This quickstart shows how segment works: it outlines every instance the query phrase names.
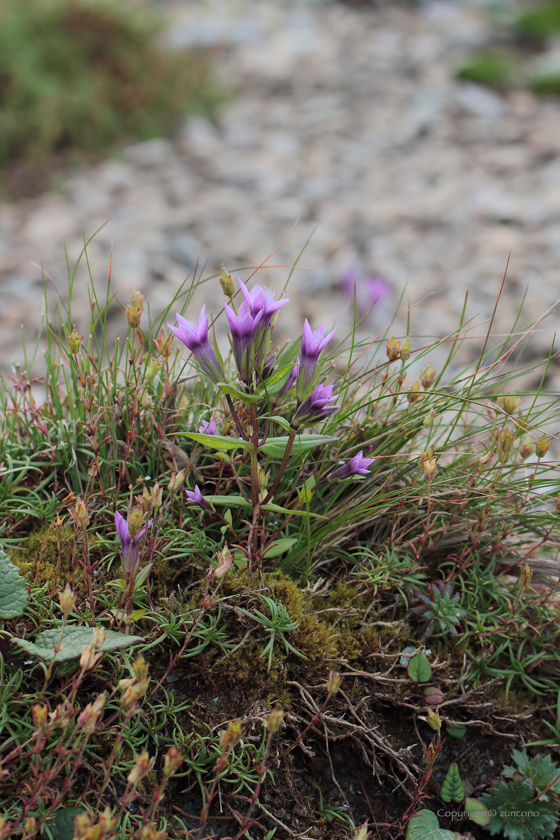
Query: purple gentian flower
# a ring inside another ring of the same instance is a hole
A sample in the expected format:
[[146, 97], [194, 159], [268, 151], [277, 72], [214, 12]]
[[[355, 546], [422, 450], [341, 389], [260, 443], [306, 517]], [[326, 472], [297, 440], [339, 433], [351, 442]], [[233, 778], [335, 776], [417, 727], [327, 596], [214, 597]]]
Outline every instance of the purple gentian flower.
[[338, 410], [338, 406], [329, 406], [328, 403], [337, 400], [336, 396], [332, 397], [333, 386], [325, 386], [324, 384], [316, 387], [309, 397], [299, 406], [292, 420], [292, 426], [297, 427], [304, 425], [312, 425], [325, 419]]
[[344, 479], [356, 475], [367, 475], [370, 471], [366, 468], [374, 462], [375, 458], [363, 458], [363, 451], [361, 451], [345, 464], [331, 473], [329, 478], [334, 479]]
[[224, 380], [224, 373], [215, 351], [211, 346], [208, 339], [208, 318], [205, 314], [205, 306], [203, 306], [199, 316], [198, 324], [187, 320], [177, 313], [176, 316], [178, 327], [167, 324], [169, 328], [185, 345], [191, 351], [202, 370], [214, 381], [218, 382]]
[[213, 417], [208, 421], [203, 421], [203, 422], [198, 429], [199, 434], [213, 435], [217, 435], [217, 430], [216, 423]]
[[115, 513], [115, 522], [117, 533], [121, 542], [121, 549], [123, 573], [125, 577], [128, 571], [133, 569], [137, 564], [139, 552], [138, 543], [141, 538], [146, 532], [148, 527], [152, 524], [153, 520], [149, 520], [146, 527], [143, 528], [133, 536], [131, 536], [128, 522], [124, 518], [117, 510]]
[[204, 510], [210, 510], [212, 509], [210, 504], [204, 497], [197, 484], [193, 492], [188, 490], [185, 492], [189, 502], [192, 504], [200, 506]]
[[299, 369], [299, 358], [298, 358], [291, 371], [286, 382], [278, 392], [278, 397], [282, 397], [286, 392], [294, 388], [295, 383]]
[[243, 303], [237, 313], [226, 303], [225, 309], [231, 331], [234, 355], [239, 376], [242, 381], [248, 384], [251, 382], [255, 355], [254, 341], [256, 337], [256, 330], [265, 312], [261, 309], [254, 317], [250, 312], [247, 303]]
[[264, 289], [260, 286], [256, 286], [250, 291], [240, 278], [237, 279], [249, 312], [254, 317], [262, 313], [260, 322], [254, 336], [253, 344], [254, 348], [254, 360], [256, 369], [261, 371], [268, 348], [273, 315], [282, 307], [289, 303], [289, 299], [283, 299], [279, 301], [274, 301], [274, 292], [268, 289]]
[[364, 280], [359, 279], [357, 272], [354, 269], [350, 268], [345, 270], [342, 276], [341, 281], [342, 290], [345, 296], [353, 303], [355, 299], [357, 312], [360, 317], [364, 315], [379, 301], [383, 301], [391, 296], [391, 289], [388, 283], [380, 277], [369, 277]]
[[318, 357], [324, 348], [334, 335], [335, 329], [325, 337], [324, 332], [324, 325], [322, 322], [317, 330], [312, 331], [306, 318], [304, 325], [301, 348], [300, 365], [300, 374], [298, 378], [297, 389], [297, 396], [298, 400], [304, 400], [308, 394], [309, 389], [316, 372]]

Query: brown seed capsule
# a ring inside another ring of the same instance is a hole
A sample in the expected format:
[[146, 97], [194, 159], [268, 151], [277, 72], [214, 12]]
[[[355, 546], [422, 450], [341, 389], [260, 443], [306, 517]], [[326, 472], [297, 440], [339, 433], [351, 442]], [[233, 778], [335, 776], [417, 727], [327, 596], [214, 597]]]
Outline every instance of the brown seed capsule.
[[393, 361], [399, 358], [401, 350], [401, 342], [397, 340], [394, 334], [388, 341], [386, 347], [386, 354], [390, 361]]

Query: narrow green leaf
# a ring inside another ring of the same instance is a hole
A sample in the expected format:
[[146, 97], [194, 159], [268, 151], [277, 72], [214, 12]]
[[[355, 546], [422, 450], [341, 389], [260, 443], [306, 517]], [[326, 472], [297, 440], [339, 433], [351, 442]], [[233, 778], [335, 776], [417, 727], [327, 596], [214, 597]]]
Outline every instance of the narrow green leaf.
[[431, 673], [431, 667], [427, 658], [424, 654], [420, 653], [412, 657], [408, 665], [408, 674], [410, 678], [416, 682], [426, 682], [430, 679]]
[[196, 442], [213, 449], [234, 449], [241, 448], [245, 450], [253, 450], [253, 444], [247, 441], [226, 436], [216, 435], [211, 435], [196, 433], [176, 433], [176, 436], [184, 436], [189, 438]]
[[328, 520], [328, 517], [317, 514], [303, 510], [291, 510], [280, 506], [273, 503], [269, 503], [265, 505], [261, 505], [261, 510], [263, 510], [280, 513], [292, 515], [296, 515], [305, 516], [309, 515], [310, 517]]
[[229, 384], [222, 384], [218, 383], [218, 386], [223, 394], [235, 397], [244, 403], [249, 405], [259, 403], [263, 398], [263, 394], [250, 394]]
[[264, 554], [264, 558], [272, 558], [287, 552], [298, 540], [295, 538], [282, 538], [284, 539], [279, 539], [272, 542]]
[[252, 507], [251, 503], [246, 500], [240, 495], [216, 495], [205, 497], [209, 503], [216, 505], [226, 505], [230, 507]]
[[[296, 436], [293, 446], [292, 452], [306, 452], [324, 444], [336, 441], [338, 439], [332, 436], [315, 434]], [[280, 436], [269, 440], [263, 445], [258, 448], [270, 457], [282, 457], [285, 451], [290, 436]]]

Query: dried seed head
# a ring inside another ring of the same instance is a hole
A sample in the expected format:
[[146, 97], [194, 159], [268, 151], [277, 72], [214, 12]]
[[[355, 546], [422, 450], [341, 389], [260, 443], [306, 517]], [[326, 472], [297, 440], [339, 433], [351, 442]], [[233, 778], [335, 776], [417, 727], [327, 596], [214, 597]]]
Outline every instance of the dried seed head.
[[231, 274], [230, 275], [222, 264], [220, 280], [224, 295], [227, 297], [232, 298], [235, 293], [235, 289], [234, 280]]
[[411, 404], [418, 400], [421, 395], [420, 392], [420, 383], [418, 379], [412, 384], [407, 395], [408, 402]]
[[89, 515], [87, 505], [82, 499], [78, 497], [74, 508], [70, 510], [70, 512], [77, 526], [81, 528], [85, 528], [89, 521]]
[[134, 539], [138, 532], [142, 529], [144, 516], [143, 506], [138, 505], [133, 507], [130, 511], [127, 522], [129, 535], [131, 539]]
[[535, 447], [531, 440], [527, 438], [519, 447], [518, 451], [520, 458], [520, 460], [524, 460], [531, 455], [535, 451]]
[[397, 340], [394, 334], [388, 341], [386, 347], [386, 354], [390, 361], [393, 361], [399, 358], [401, 351], [401, 342]]
[[515, 435], [509, 428], [504, 428], [496, 434], [497, 449], [502, 460], [506, 460], [510, 453], [513, 447]]
[[92, 669], [101, 657], [103, 653], [95, 653], [93, 647], [85, 645], [83, 648], [80, 660], [80, 667], [84, 672]]
[[424, 389], [429, 389], [433, 383], [436, 377], [436, 373], [430, 363], [428, 367], [424, 373], [421, 378], [421, 383]]
[[522, 402], [521, 398], [515, 397], [511, 395], [503, 398], [503, 408], [506, 414], [510, 416], [514, 414]]
[[47, 717], [48, 711], [46, 706], [37, 704], [32, 707], [32, 717], [34, 726], [39, 730], [43, 730], [45, 728], [47, 721]]
[[126, 309], [126, 313], [129, 326], [134, 329], [139, 327], [144, 306], [143, 304], [144, 300], [143, 295], [136, 290], [130, 297], [131, 304]]
[[169, 748], [164, 759], [164, 774], [167, 778], [175, 773], [183, 761], [181, 750], [174, 746]]
[[547, 453], [550, 445], [550, 440], [546, 438], [543, 434], [537, 441], [535, 449], [537, 457], [540, 459], [544, 457]]
[[107, 637], [107, 632], [104, 628], [100, 627], [94, 627], [92, 635], [92, 647], [95, 651], [100, 650]]
[[268, 718], [266, 722], [266, 727], [271, 734], [278, 732], [282, 724], [284, 717], [284, 712], [280, 709], [275, 709], [270, 713]]
[[77, 721], [79, 726], [81, 727], [85, 734], [93, 734], [95, 731], [105, 705], [107, 701], [107, 696], [104, 694], [100, 694], [93, 704], [88, 704], [79, 715]]
[[127, 777], [127, 781], [131, 786], [136, 787], [139, 783], [149, 772], [151, 764], [147, 751], [143, 751], [143, 752], [135, 756], [135, 765], [129, 773]]
[[144, 379], [145, 383], [154, 379], [155, 379], [157, 375], [163, 366], [163, 363], [157, 360], [152, 358], [150, 362], [147, 367], [146, 372]]
[[162, 327], [158, 335], [154, 340], [155, 347], [160, 355], [165, 359], [169, 358], [172, 352], [172, 336], [168, 335], [164, 327]]
[[233, 565], [231, 553], [226, 543], [222, 552], [218, 551], [217, 554], [218, 566], [214, 569], [213, 574], [217, 580], [221, 580], [229, 572]]
[[73, 355], [77, 355], [78, 354], [85, 335], [79, 336], [74, 326], [74, 328], [71, 333], [66, 335], [68, 343], [69, 352]]
[[170, 478], [168, 487], [170, 492], [174, 493], [178, 492], [181, 488], [185, 480], [185, 474], [184, 470], [182, 470], [175, 474]]
[[226, 730], [221, 734], [219, 743], [222, 750], [231, 749], [241, 741], [244, 731], [241, 725], [241, 719], [237, 719], [229, 722]]
[[354, 840], [367, 840], [371, 836], [368, 830], [368, 824], [366, 821], [362, 826], [358, 828], [354, 837]]
[[424, 461], [423, 466], [424, 476], [427, 481], [431, 481], [434, 476], [436, 472], [437, 466], [437, 460], [434, 458], [432, 458]]

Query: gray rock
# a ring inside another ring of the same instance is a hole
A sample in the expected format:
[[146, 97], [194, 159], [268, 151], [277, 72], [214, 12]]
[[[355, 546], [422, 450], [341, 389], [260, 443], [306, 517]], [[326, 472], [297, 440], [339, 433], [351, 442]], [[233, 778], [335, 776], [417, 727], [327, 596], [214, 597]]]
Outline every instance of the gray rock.
[[161, 138], [154, 138], [154, 139], [142, 142], [126, 147], [123, 151], [125, 156], [131, 163], [141, 167], [149, 167], [158, 166], [164, 163], [171, 156], [173, 149], [172, 143], [168, 140]]
[[457, 102], [463, 111], [471, 115], [491, 120], [497, 120], [505, 116], [507, 109], [505, 102], [496, 94], [489, 90], [481, 86], [468, 83], [464, 83], [457, 86], [455, 97]]
[[186, 233], [178, 233], [170, 235], [167, 242], [166, 252], [169, 257], [183, 266], [191, 270], [195, 268], [198, 261], [200, 250], [200, 246], [194, 237]]

